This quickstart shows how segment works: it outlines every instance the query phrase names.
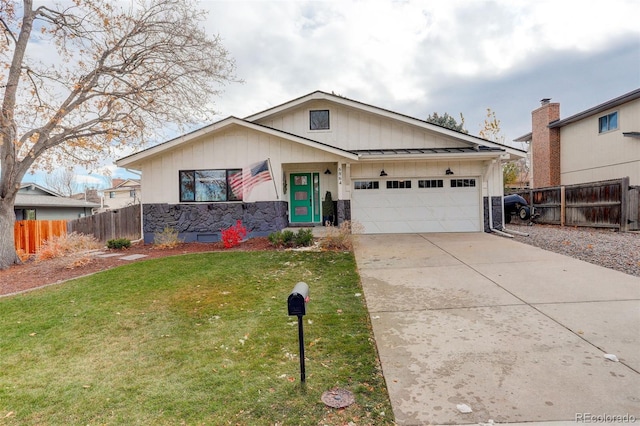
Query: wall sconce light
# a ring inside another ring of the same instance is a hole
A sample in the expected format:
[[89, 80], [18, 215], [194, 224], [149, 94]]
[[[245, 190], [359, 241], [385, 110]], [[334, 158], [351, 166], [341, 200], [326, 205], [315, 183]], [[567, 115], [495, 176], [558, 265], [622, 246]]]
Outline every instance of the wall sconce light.
[[447, 168], [445, 172], [446, 175], [452, 175], [455, 173], [449, 168]]
[[329, 175], [332, 174], [331, 170], [327, 168], [324, 173], [325, 175]]
[[380, 173], [381, 178], [382, 177], [387, 176], [387, 174], [384, 170], [383, 168]]

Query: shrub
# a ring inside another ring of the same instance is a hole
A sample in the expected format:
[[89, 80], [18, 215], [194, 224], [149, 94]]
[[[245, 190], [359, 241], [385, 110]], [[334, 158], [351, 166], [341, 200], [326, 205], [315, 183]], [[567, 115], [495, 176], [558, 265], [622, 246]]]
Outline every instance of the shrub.
[[312, 229], [300, 229], [295, 234], [292, 230], [277, 231], [268, 235], [269, 242], [276, 247], [293, 247], [308, 246], [312, 245], [314, 240]]
[[36, 254], [35, 258], [38, 261], [56, 258], [90, 250], [99, 249], [101, 245], [96, 238], [91, 235], [80, 234], [74, 232], [72, 233], [53, 237], [45, 241]]
[[221, 231], [222, 235], [222, 240], [225, 248], [231, 248], [239, 245], [242, 241], [247, 235], [247, 230], [242, 224], [241, 220], [237, 220], [236, 225], [230, 227], [226, 229]]
[[314, 240], [313, 233], [311, 229], [299, 229], [294, 238], [294, 243], [296, 247], [303, 246], [311, 246]]
[[166, 226], [162, 231], [154, 233], [154, 240], [153, 247], [159, 249], [164, 249], [173, 248], [183, 242], [178, 236], [178, 231], [173, 228]]
[[117, 249], [115, 250], [128, 248], [131, 246], [131, 242], [129, 239], [125, 238], [119, 238], [117, 239], [108, 240], [107, 243], [107, 248], [112, 249]]
[[339, 227], [329, 226], [327, 228], [327, 234], [320, 241], [320, 247], [329, 250], [353, 250], [352, 231], [360, 232], [362, 226], [357, 223], [353, 223], [349, 221], [344, 221]]

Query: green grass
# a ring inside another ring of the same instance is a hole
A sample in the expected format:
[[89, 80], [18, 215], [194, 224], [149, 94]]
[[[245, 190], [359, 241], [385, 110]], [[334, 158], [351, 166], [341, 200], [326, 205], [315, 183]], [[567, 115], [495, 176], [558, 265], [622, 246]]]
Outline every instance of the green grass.
[[[139, 262], [29, 293], [0, 300], [0, 425], [96, 425], [101, 424], [156, 425], [262, 425], [373, 424], [393, 424], [393, 418], [364, 303], [353, 256], [348, 253], [322, 252], [223, 252], [172, 257]], [[308, 282], [311, 297], [304, 320], [306, 367], [306, 384], [300, 382], [297, 318], [287, 316], [286, 298], [297, 281]], [[320, 400], [322, 393], [335, 387], [345, 388], [355, 393], [356, 403], [345, 410], [329, 409]]]

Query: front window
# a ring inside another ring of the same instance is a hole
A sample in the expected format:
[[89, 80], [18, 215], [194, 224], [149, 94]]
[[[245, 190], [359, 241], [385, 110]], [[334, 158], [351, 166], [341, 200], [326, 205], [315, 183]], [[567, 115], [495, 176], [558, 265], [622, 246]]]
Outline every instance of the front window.
[[616, 111], [612, 113], [607, 115], [599, 118], [599, 133], [603, 133], [614, 130], [618, 129], [618, 116]]
[[326, 130], [330, 129], [329, 110], [310, 110], [310, 130]]
[[180, 202], [207, 202], [236, 201], [242, 199], [242, 169], [199, 170], [179, 171], [180, 197]]

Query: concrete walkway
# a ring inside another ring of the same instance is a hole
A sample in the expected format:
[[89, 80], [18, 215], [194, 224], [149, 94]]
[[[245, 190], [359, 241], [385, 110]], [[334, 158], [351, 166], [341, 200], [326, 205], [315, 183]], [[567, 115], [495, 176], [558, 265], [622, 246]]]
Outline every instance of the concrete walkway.
[[[631, 416], [640, 424], [640, 278], [635, 277], [543, 250], [501, 237], [482, 233], [446, 234], [361, 235], [356, 237], [355, 253], [380, 357], [397, 425], [485, 423], [491, 421], [508, 423], [540, 422], [569, 423], [592, 416]], [[606, 360], [604, 354], [615, 354], [620, 362]], [[462, 404], [468, 406], [473, 412], [464, 414]], [[603, 420], [625, 420], [609, 417]]]

